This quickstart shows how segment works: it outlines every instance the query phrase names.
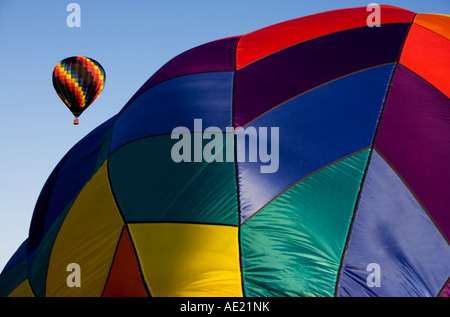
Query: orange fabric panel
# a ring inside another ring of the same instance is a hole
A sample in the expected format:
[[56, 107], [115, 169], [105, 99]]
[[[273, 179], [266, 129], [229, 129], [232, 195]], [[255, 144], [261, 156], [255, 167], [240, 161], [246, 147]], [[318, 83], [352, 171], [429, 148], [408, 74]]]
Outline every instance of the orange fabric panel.
[[442, 36], [419, 25], [413, 24], [410, 31], [404, 46], [403, 52], [400, 59], [400, 63], [408, 68], [426, 80], [431, 84], [438, 89], [448, 97], [450, 97], [450, 87], [448, 74], [450, 73], [450, 41]]
[[[367, 11], [367, 7], [360, 7], [348, 9], [331, 11], [300, 18], [276, 24], [242, 36], [237, 48], [236, 64], [237, 70], [255, 61], [273, 53], [301, 42], [332, 33], [352, 28], [362, 27], [367, 25], [367, 18], [373, 12]], [[390, 6], [381, 6], [380, 18], [382, 24], [391, 23], [407, 23], [412, 21], [414, 12]]]
[[143, 284], [137, 261], [129, 235], [127, 228], [125, 227], [122, 233], [120, 240], [109, 276], [103, 295], [103, 297], [148, 297], [147, 293]]
[[418, 14], [414, 20], [414, 23], [419, 25], [439, 34], [440, 35], [450, 40], [450, 16], [448, 16], [437, 14]]

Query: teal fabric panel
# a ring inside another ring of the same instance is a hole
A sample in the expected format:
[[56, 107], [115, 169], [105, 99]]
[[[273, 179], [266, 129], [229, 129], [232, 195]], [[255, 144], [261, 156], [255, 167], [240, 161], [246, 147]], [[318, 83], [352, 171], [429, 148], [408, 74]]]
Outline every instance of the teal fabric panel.
[[335, 163], [307, 177], [280, 195], [243, 224], [241, 230], [241, 242], [244, 284], [246, 296], [333, 296], [338, 272], [355, 204], [370, 150], [366, 149]]
[[[177, 222], [208, 223], [234, 225], [238, 225], [238, 215], [235, 162], [213, 162], [209, 163], [204, 160], [200, 162], [173, 162], [171, 155], [172, 147], [180, 140], [172, 139], [170, 134], [137, 140], [124, 146], [112, 153], [108, 162], [111, 185], [121, 211], [126, 221], [131, 222]], [[186, 136], [193, 138], [193, 133]], [[223, 137], [223, 143], [228, 138]]]

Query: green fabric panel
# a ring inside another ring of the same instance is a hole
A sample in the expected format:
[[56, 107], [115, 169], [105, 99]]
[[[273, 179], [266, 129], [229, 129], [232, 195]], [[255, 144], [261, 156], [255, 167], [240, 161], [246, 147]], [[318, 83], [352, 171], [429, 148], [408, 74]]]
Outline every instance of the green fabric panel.
[[[120, 148], [112, 153], [108, 161], [109, 165], [109, 174], [112, 188], [120, 209], [126, 221], [131, 222], [182, 222], [205, 223], [232, 225], [238, 225], [238, 215], [235, 166], [234, 162], [226, 162], [224, 154], [224, 162], [183, 162], [175, 163], [172, 159], [171, 154], [172, 146], [180, 140], [171, 139], [171, 135], [160, 135], [134, 141]], [[193, 154], [194, 143], [192, 138], [192, 153]], [[204, 146], [210, 140], [203, 140]], [[224, 136], [222, 146], [226, 140]], [[193, 137], [192, 133], [186, 135]]]
[[338, 271], [357, 196], [370, 150], [364, 150], [322, 169], [299, 182], [275, 199], [241, 226], [241, 240], [244, 286], [246, 296], [333, 296]]
[[27, 260], [25, 259], [16, 264], [16, 265], [12, 267], [7, 271], [0, 275], [0, 285], [2, 286], [0, 289], [0, 297], [6, 297], [14, 291], [27, 277]]

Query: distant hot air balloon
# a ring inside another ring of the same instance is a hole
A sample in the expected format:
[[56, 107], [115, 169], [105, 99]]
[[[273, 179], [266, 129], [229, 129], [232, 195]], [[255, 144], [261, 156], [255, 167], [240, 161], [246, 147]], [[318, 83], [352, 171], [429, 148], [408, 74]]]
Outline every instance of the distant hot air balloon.
[[64, 59], [55, 66], [53, 73], [53, 85], [55, 90], [60, 98], [64, 102], [75, 117], [74, 124], [79, 124], [78, 118], [84, 110], [88, 108], [100, 94], [104, 87], [106, 76], [103, 67], [96, 61], [90, 58], [79, 56], [75, 56]]

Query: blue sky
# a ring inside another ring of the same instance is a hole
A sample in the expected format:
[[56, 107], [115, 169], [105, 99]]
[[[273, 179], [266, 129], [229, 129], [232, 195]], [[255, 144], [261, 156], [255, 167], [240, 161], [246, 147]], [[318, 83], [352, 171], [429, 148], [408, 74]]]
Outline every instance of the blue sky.
[[[186, 50], [209, 41], [250, 32], [275, 23], [324, 11], [365, 5], [375, 1], [327, 0], [306, 1], [300, 0], [234, 0], [221, 1], [209, 0], [135, 0], [131, 1], [119, 0], [72, 1], [54, 0], [0, 0], [0, 200], [0, 271], [27, 236], [34, 206], [45, 181], [62, 156], [78, 141], [97, 126], [117, 113], [146, 80], [167, 61]], [[72, 125], [73, 117], [54, 91], [51, 79], [53, 68], [60, 60], [73, 55], [89, 56], [100, 62], [106, 71], [106, 87], [99, 97], [82, 115], [78, 126]], [[390, 4], [421, 13], [439, 13], [450, 14], [450, 0], [393, 0], [382, 4]], [[81, 28], [69, 28], [66, 23], [67, 13], [66, 6], [72, 2], [78, 3], [81, 8]]]

